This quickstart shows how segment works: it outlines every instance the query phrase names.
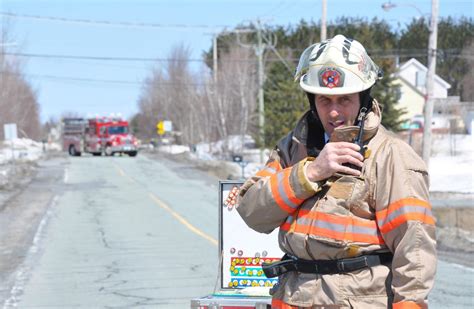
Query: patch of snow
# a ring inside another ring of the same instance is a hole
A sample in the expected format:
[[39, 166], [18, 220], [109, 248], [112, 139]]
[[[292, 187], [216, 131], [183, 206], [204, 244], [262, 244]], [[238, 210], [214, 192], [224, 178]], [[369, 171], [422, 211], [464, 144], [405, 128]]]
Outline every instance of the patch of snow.
[[188, 152], [190, 151], [190, 148], [188, 146], [180, 145], [161, 145], [157, 148], [161, 151], [172, 154], [178, 154]]
[[430, 191], [447, 192], [474, 193], [474, 135], [466, 135], [454, 134], [452, 135], [446, 135], [442, 138], [437, 138], [433, 140], [432, 151], [433, 155], [430, 159], [429, 165], [430, 181]]
[[43, 143], [36, 142], [30, 139], [22, 138], [19, 138], [11, 140], [3, 141], [3, 143], [0, 147], [0, 164], [3, 164], [13, 159], [21, 161], [35, 161], [42, 157], [44, 152], [43, 147]]
[[194, 149], [199, 158], [207, 160], [210, 158], [209, 155], [213, 158], [228, 160], [231, 159], [231, 155], [241, 155], [247, 149], [251, 148], [255, 148], [255, 142], [253, 138], [249, 135], [231, 135], [225, 139], [210, 143], [200, 143], [195, 145]]

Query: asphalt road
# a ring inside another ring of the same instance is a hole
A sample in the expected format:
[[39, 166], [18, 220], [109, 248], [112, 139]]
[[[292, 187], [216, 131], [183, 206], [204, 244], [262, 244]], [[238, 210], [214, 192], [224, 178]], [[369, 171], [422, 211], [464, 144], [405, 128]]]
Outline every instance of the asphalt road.
[[[38, 227], [24, 261], [19, 267], [9, 293], [3, 301], [4, 307], [35, 308], [133, 308], [149, 306], [156, 308], [187, 308], [191, 298], [203, 296], [213, 291], [217, 273], [217, 187], [198, 179], [184, 178], [161, 163], [152, 161], [140, 156], [136, 158], [122, 157], [88, 157], [69, 158], [69, 164], [64, 165], [62, 180], [56, 183], [55, 195], [48, 201], [49, 207]], [[30, 207], [46, 203], [30, 201]], [[51, 165], [42, 167], [50, 170]]]
[[[106, 158], [100, 157], [57, 158], [40, 163], [37, 176], [23, 192], [12, 198], [0, 216], [0, 258], [0, 304], [7, 308], [189, 308], [190, 299], [210, 294], [214, 289], [218, 273], [217, 242], [218, 237], [217, 180], [185, 164], [147, 158], [140, 154], [137, 158], [121, 157]], [[435, 288], [430, 297], [430, 308], [473, 308], [474, 272], [472, 268], [440, 261]]]

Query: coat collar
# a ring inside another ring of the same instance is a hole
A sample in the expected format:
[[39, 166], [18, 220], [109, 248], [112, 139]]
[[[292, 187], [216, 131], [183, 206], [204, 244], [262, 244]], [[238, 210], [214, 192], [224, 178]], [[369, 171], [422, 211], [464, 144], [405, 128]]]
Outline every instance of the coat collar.
[[[381, 123], [381, 113], [380, 108], [378, 103], [374, 98], [372, 109], [367, 115], [365, 119], [364, 127], [363, 142], [370, 140], [376, 134]], [[331, 135], [330, 142], [339, 142], [343, 141], [352, 142], [357, 136], [359, 132], [359, 127], [354, 125], [355, 126], [346, 126], [340, 127], [335, 129]]]

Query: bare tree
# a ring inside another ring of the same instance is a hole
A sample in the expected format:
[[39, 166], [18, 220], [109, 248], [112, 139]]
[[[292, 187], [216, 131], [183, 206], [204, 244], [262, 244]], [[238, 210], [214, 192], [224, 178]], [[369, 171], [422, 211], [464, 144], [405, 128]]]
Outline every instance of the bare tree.
[[219, 70], [217, 73], [217, 84], [212, 84], [206, 89], [210, 103], [210, 108], [218, 134], [218, 138], [222, 139], [232, 135], [243, 135], [248, 133], [252, 114], [256, 114], [256, 96], [257, 92], [256, 71], [256, 61], [255, 56], [250, 50], [235, 45], [228, 53], [222, 53], [219, 63]]
[[7, 27], [2, 27], [0, 37], [0, 132], [3, 137], [3, 124], [8, 123], [16, 123], [21, 136], [39, 140], [41, 137], [41, 126], [39, 118], [40, 109], [38, 104], [36, 91], [32, 87], [25, 78], [22, 72], [21, 64], [18, 59], [8, 57], [6, 53], [8, 45], [4, 43], [9, 41], [9, 35]]
[[175, 130], [182, 132], [182, 138], [185, 143], [194, 143], [198, 141], [200, 129], [199, 118], [197, 112], [196, 101], [200, 100], [196, 83], [197, 77], [192, 74], [189, 65], [190, 49], [180, 44], [172, 49], [169, 56], [169, 60], [164, 67], [157, 67], [153, 68], [149, 77], [145, 80], [141, 95], [138, 103], [141, 116], [141, 121], [140, 126], [143, 131], [150, 132], [150, 127], [154, 133], [157, 121], [164, 120], [171, 120]]
[[151, 138], [154, 134], [157, 120], [172, 120], [174, 129], [181, 132], [182, 142], [186, 144], [195, 144], [201, 142], [210, 142], [225, 138], [231, 135], [245, 135], [249, 129], [249, 119], [256, 110], [256, 64], [254, 55], [248, 50], [236, 47], [228, 53], [222, 53], [220, 60], [217, 85], [214, 83], [208, 71], [197, 74], [192, 72], [189, 64], [190, 50], [181, 44], [173, 48], [170, 53], [168, 62], [162, 67], [153, 68], [149, 77], [145, 80], [138, 105], [139, 109], [138, 124], [141, 132], [154, 132], [144, 137]]

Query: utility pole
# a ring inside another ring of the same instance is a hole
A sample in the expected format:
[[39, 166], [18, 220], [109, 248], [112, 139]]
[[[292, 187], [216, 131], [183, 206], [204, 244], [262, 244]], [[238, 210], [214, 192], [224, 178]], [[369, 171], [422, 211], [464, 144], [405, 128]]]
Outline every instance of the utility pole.
[[436, 71], [437, 42], [437, 32], [438, 24], [437, 26], [438, 10], [438, 0], [432, 0], [432, 8], [430, 24], [430, 29], [428, 51], [428, 68], [426, 80], [426, 91], [424, 111], [424, 125], [423, 134], [422, 153], [422, 157], [428, 167], [431, 153], [431, 146], [432, 134], [431, 130], [433, 110], [433, 105], [434, 79]]
[[[262, 148], [265, 144], [264, 129], [265, 122], [264, 111], [264, 93], [263, 89], [264, 79], [264, 72], [263, 55], [265, 47], [262, 42], [262, 31], [260, 22], [258, 19], [257, 24], [257, 41], [256, 52], [258, 59], [258, 106], [259, 118], [258, 116], [259, 124], [260, 141]], [[260, 161], [263, 162], [263, 153], [261, 150], [260, 155]]]
[[[263, 149], [265, 144], [264, 127], [265, 126], [264, 91], [263, 89], [265, 76], [264, 75], [264, 65], [263, 58], [264, 52], [267, 47], [274, 48], [274, 46], [270, 43], [268, 39], [264, 37], [261, 21], [257, 19], [255, 26], [257, 34], [257, 44], [245, 44], [241, 42], [239, 36], [237, 36], [238, 44], [243, 47], [248, 48], [253, 48], [257, 57], [258, 85], [258, 117], [259, 137], [259, 141], [261, 145], [260, 158], [260, 162], [264, 164]], [[243, 32], [248, 32], [246, 31], [240, 31], [236, 33]], [[263, 43], [264, 39], [268, 44]], [[247, 31], [250, 32], [255, 32], [253, 31]]]
[[327, 36], [326, 20], [327, 10], [327, 2], [326, 0], [322, 0], [322, 7], [321, 26], [321, 32], [320, 36], [321, 36], [320, 40], [322, 41], [326, 40]]
[[213, 76], [214, 86], [217, 87], [217, 76], [218, 65], [217, 42], [217, 38], [218, 34], [216, 33], [213, 38]]

